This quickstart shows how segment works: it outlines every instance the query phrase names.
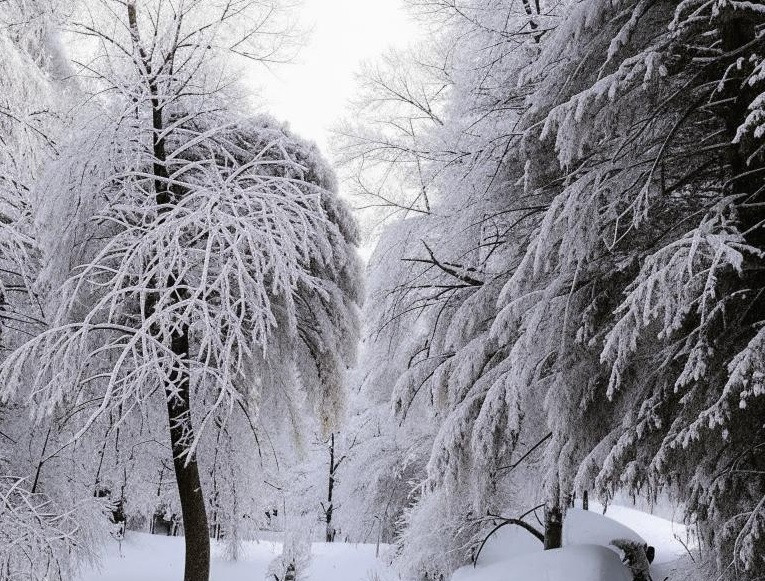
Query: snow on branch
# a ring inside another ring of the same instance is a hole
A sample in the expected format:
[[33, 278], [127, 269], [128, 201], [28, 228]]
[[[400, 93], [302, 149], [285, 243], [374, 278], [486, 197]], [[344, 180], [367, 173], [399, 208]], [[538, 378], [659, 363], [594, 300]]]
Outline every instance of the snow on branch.
[[59, 580], [69, 579], [73, 571], [73, 555], [83, 553], [83, 548], [78, 546], [79, 527], [74, 518], [72, 511], [62, 511], [43, 494], [29, 492], [25, 478], [0, 475], [0, 580], [25, 579], [32, 581]]
[[[655, 319], [661, 323], [660, 339], [670, 337], [681, 328], [690, 317], [697, 317], [696, 329], [703, 329], [718, 311], [719, 302], [725, 299], [718, 296], [716, 281], [725, 272], [741, 272], [746, 255], [758, 254], [758, 250], [746, 244], [742, 236], [728, 225], [721, 223], [719, 217], [713, 216], [703, 222], [695, 229], [646, 258], [639, 274], [629, 289], [625, 299], [617, 310], [619, 318], [605, 338], [601, 360], [612, 365], [608, 391], [610, 398], [619, 387], [622, 373], [629, 363], [628, 356], [635, 351], [642, 333]], [[702, 368], [686, 368], [678, 380], [678, 386], [705, 372]], [[699, 366], [704, 363], [691, 357]]]

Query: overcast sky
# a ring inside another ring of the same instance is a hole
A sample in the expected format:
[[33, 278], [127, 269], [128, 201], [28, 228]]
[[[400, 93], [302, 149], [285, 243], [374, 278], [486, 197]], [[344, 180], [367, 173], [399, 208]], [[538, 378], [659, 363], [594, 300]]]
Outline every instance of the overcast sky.
[[329, 128], [344, 112], [347, 101], [354, 95], [354, 75], [362, 61], [375, 58], [391, 46], [403, 46], [416, 38], [417, 30], [405, 12], [402, 0], [304, 0], [302, 15], [304, 22], [313, 31], [295, 64], [282, 67], [269, 78], [262, 79], [267, 110], [278, 118], [290, 122], [291, 127], [302, 136], [315, 140], [326, 154]]

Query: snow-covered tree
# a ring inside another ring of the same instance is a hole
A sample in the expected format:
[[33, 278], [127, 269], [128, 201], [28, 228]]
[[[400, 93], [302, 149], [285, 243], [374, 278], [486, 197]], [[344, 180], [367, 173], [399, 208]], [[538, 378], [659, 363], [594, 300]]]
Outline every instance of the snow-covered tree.
[[[431, 163], [430, 214], [392, 227], [400, 241], [386, 262], [404, 262], [387, 282], [379, 270], [383, 288], [371, 304], [391, 322], [413, 313], [430, 334], [424, 364], [417, 371], [401, 373], [390, 404], [404, 411], [417, 393], [429, 396], [439, 416], [427, 471], [433, 494], [445, 497], [465, 486], [480, 508], [493, 501], [493, 490], [508, 485], [505, 470], [549, 430], [541, 467], [549, 515], [564, 510], [571, 493], [594, 487], [607, 498], [620, 487], [651, 497], [663, 488], [678, 496], [718, 557], [721, 570], [732, 578], [756, 577], [761, 567], [763, 486], [758, 459], [762, 438], [759, 356], [762, 232], [761, 228], [763, 9], [749, 2], [591, 2], [519, 7], [509, 29], [485, 24], [498, 13], [486, 10], [487, 3], [422, 3], [453, 31], [468, 23], [472, 59], [455, 50], [443, 127], [429, 130], [440, 150], [473, 152], [462, 165]], [[394, 345], [408, 350], [414, 325], [407, 319]], [[478, 40], [499, 29], [496, 42], [481, 44]], [[418, 523], [416, 504], [408, 526]], [[487, 88], [483, 79], [502, 80]]]
[[[520, 435], [520, 397], [484, 416], [481, 434], [476, 433], [476, 463], [462, 461], [450, 448], [471, 448], [464, 421], [472, 421], [494, 380], [475, 381], [508, 353], [489, 334], [497, 297], [509, 267], [517, 263], [527, 223], [541, 211], [532, 199], [507, 200], [515, 179], [506, 163], [528, 88], [515, 89], [521, 69], [539, 53], [538, 39], [555, 18], [546, 6], [482, 1], [454, 5], [447, 2], [418, 2], [414, 8], [429, 20], [436, 36], [430, 50], [419, 49], [415, 66], [394, 68], [387, 79], [377, 68], [365, 91], [377, 91], [363, 112], [375, 118], [380, 135], [375, 142], [365, 130], [341, 141], [346, 159], [372, 168], [357, 181], [383, 178], [360, 193], [384, 192], [389, 175], [409, 177], [408, 187], [388, 207], [408, 218], [387, 228], [370, 263], [369, 333], [361, 369], [373, 370], [365, 379], [367, 392], [387, 401], [380, 417], [395, 412], [385, 450], [391, 450], [390, 442], [417, 443], [417, 457], [404, 451], [398, 467], [419, 465], [409, 487], [418, 491], [411, 497], [403, 496], [402, 510], [418, 498], [407, 517], [408, 526], [401, 554], [413, 574], [446, 572], [469, 558], [472, 543], [486, 523], [481, 520], [487, 509], [500, 513], [513, 499], [510, 486], [500, 485], [487, 464], [505, 465], [516, 440], [530, 446], [545, 434], [541, 427]], [[494, 428], [504, 415], [516, 419], [516, 433]], [[407, 155], [394, 155], [395, 149], [387, 146], [400, 134], [398, 151], [411, 136]], [[529, 398], [535, 416], [542, 404]], [[376, 372], [382, 359], [388, 363], [384, 372]], [[457, 409], [463, 419], [450, 416]], [[498, 384], [493, 397], [503, 393]], [[413, 69], [416, 75], [402, 76]]]
[[[555, 142], [560, 162], [578, 168], [547, 214], [574, 233], [579, 247], [561, 245], [562, 238], [543, 228], [536, 253], [543, 264], [557, 243], [569, 251], [553, 259], [554, 269], [572, 281], [571, 304], [582, 298], [577, 344], [586, 346], [597, 374], [582, 398], [611, 402], [614, 419], [599, 430], [570, 430], [572, 446], [579, 447], [576, 481], [594, 481], [604, 493], [620, 486], [651, 495], [667, 486], [685, 502], [689, 518], [699, 524], [706, 542], [716, 549], [721, 571], [732, 578], [756, 577], [762, 566], [762, 537], [757, 523], [762, 517], [763, 480], [756, 475], [756, 452], [762, 441], [761, 408], [749, 382], [756, 381], [757, 365], [752, 359], [762, 319], [757, 307], [762, 241], [760, 209], [761, 138], [754, 129], [761, 92], [760, 66], [764, 23], [761, 8], [746, 4], [721, 2], [637, 3], [627, 5], [628, 13], [607, 26], [582, 8], [571, 13], [572, 27], [559, 29], [558, 46], [566, 46], [566, 38], [588, 51], [577, 37], [597, 42], [600, 67], [577, 91], [546, 112], [540, 138]], [[561, 368], [563, 383], [571, 387], [570, 364]]]
[[[46, 292], [53, 325], [11, 353], [2, 368], [4, 399], [30, 405], [37, 420], [63, 414], [68, 420], [60, 445], [85, 452], [108, 440], [115, 450], [111, 463], [123, 477], [112, 485], [131, 487], [126, 471], [135, 457], [150, 448], [149, 458], [159, 458], [162, 447], [172, 458], [186, 538], [186, 580], [209, 578], [209, 529], [204, 491], [213, 490], [213, 510], [225, 513], [224, 527], [237, 526], [254, 486], [263, 417], [279, 402], [282, 415], [271, 423], [293, 423], [305, 392], [324, 429], [329, 431], [342, 408], [343, 373], [354, 357], [360, 284], [355, 223], [336, 193], [334, 176], [315, 148], [270, 119], [235, 112], [244, 105], [230, 85], [230, 72], [220, 57], [223, 53], [262, 61], [278, 59], [286, 33], [278, 20], [271, 22], [279, 6], [263, 2], [158, 2], [104, 3], [73, 17], [73, 29], [85, 38], [95, 39], [91, 58], [81, 60], [82, 83], [98, 96], [81, 106], [67, 142], [36, 187], [45, 203], [37, 216], [45, 265], [37, 284]], [[100, 464], [91, 485], [104, 478]], [[138, 472], [153, 473], [141, 462]]]

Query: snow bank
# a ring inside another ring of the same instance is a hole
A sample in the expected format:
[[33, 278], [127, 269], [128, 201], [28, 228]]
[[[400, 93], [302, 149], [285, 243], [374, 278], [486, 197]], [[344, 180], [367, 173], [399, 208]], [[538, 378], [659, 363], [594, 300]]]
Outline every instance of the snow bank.
[[625, 538], [644, 543], [640, 536], [629, 528], [602, 514], [570, 508], [564, 521], [564, 548], [545, 552], [541, 543], [521, 527], [508, 525], [499, 530], [487, 543], [480, 556], [477, 568], [464, 567], [455, 572], [451, 581], [630, 581], [631, 575], [622, 563], [617, 548], [606, 546], [615, 538]]
[[584, 510], [571, 507], [567, 512], [564, 520], [563, 541], [564, 546], [579, 544], [593, 544], [607, 546], [614, 539], [626, 539], [645, 544], [646, 540], [633, 529], [611, 518], [610, 514], [604, 515], [598, 512]]
[[515, 557], [474, 568], [470, 566], [460, 568], [453, 574], [452, 581], [631, 581], [631, 576], [615, 552], [605, 547], [596, 545], [575, 545], [560, 549], [547, 551], [539, 551], [529, 554]]
[[[642, 543], [646, 541], [633, 530], [611, 518], [595, 512], [572, 508], [568, 510], [564, 521], [563, 542], [564, 546], [581, 545], [601, 545], [607, 548], [612, 540], [622, 538]], [[481, 552], [479, 559], [479, 565], [485, 566], [504, 561], [511, 557], [543, 551], [542, 543], [528, 532], [521, 528], [513, 525], [507, 525], [500, 529], [490, 538]], [[615, 552], [619, 551], [612, 547]]]

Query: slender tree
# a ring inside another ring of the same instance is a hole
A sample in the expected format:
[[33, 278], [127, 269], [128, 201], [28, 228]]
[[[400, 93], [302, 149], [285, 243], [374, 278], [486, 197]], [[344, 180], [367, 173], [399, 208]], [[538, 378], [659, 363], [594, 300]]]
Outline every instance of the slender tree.
[[209, 573], [209, 532], [200, 456], [204, 436], [237, 422], [250, 426], [255, 438], [259, 399], [292, 396], [305, 387], [325, 429], [329, 431], [342, 406], [341, 385], [344, 370], [354, 356], [360, 286], [354, 222], [335, 194], [335, 180], [315, 149], [270, 120], [235, 114], [231, 105], [237, 101], [218, 57], [223, 52], [261, 61], [278, 59], [285, 31], [272, 25], [275, 5], [248, 1], [227, 4], [159, 1], [101, 5], [118, 23], [116, 27], [91, 14], [73, 23], [77, 31], [96, 39], [98, 56], [79, 64], [103, 103], [83, 109], [71, 139], [39, 188], [50, 196], [42, 218], [49, 224], [46, 267], [39, 284], [48, 288], [56, 313], [54, 326], [19, 348], [3, 366], [4, 397], [18, 396], [31, 404], [38, 418], [66, 408], [77, 427], [63, 446], [75, 445], [98, 424], [105, 425], [114, 438], [120, 425], [142, 424], [164, 408], [185, 533], [187, 581], [207, 580]]

